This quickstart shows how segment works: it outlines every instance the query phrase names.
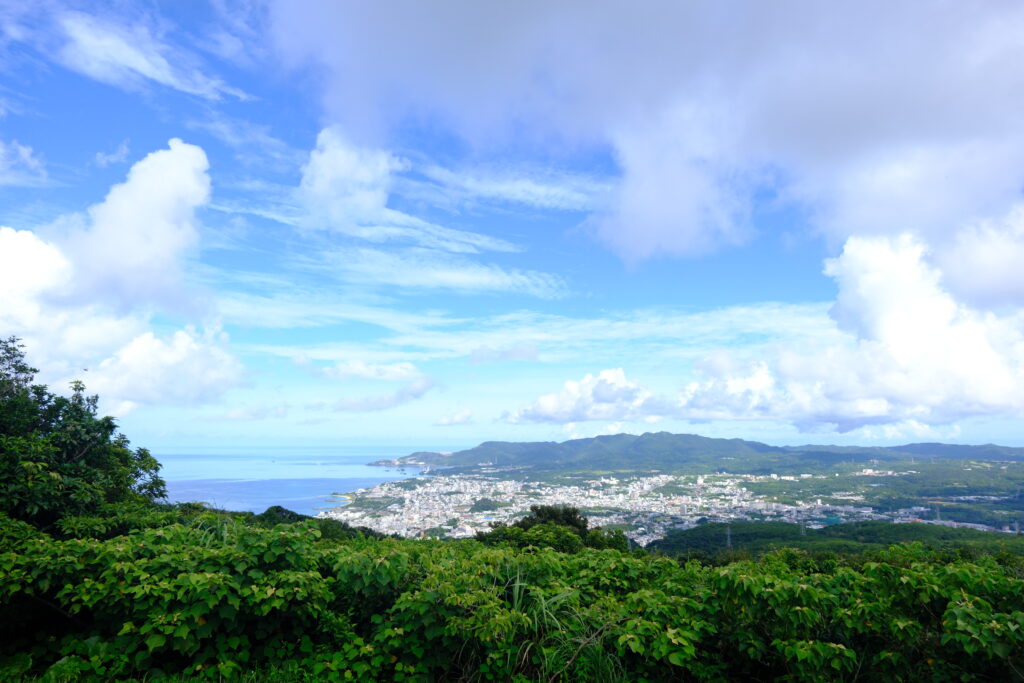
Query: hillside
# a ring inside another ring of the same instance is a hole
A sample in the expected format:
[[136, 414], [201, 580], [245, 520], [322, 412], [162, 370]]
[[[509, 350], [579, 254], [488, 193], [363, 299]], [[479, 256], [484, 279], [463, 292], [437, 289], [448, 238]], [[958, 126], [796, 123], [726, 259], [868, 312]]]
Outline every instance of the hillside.
[[470, 449], [453, 453], [417, 452], [403, 458], [379, 461], [372, 464], [394, 466], [425, 464], [460, 471], [471, 471], [483, 468], [522, 469], [538, 475], [565, 472], [648, 472], [652, 470], [678, 474], [695, 474], [719, 471], [755, 474], [794, 474], [827, 470], [859, 469], [872, 463], [899, 462], [933, 459], [962, 459], [1024, 461], [1024, 449], [990, 445], [963, 445], [923, 443], [889, 447], [846, 447], [811, 445], [791, 447], [777, 447], [753, 441], [711, 438], [696, 435], [659, 432], [640, 435], [621, 434], [557, 442], [511, 442], [489, 441]]

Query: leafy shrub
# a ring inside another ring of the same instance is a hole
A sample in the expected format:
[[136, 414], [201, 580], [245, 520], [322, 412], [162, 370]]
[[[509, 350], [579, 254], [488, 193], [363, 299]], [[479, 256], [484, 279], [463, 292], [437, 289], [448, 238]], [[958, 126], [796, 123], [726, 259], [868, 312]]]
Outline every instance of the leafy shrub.
[[[142, 529], [117, 538], [56, 540], [7, 519], [0, 563], [0, 666], [84, 678], [125, 678], [186, 672], [196, 676], [237, 677], [252, 669], [300, 671], [312, 679], [350, 676], [366, 680], [475, 679], [479, 680], [764, 679], [834, 680], [857, 677], [871, 680], [1010, 678], [1024, 651], [1024, 585], [1015, 567], [993, 557], [943, 564], [921, 547], [895, 548], [861, 566], [825, 565], [806, 553], [786, 550], [722, 567], [584, 548], [568, 555], [546, 547], [487, 546], [476, 542], [353, 539], [325, 544], [314, 520], [262, 529], [229, 517], [196, 518], [191, 524]], [[580, 539], [562, 527], [541, 524], [527, 530], [509, 526], [509, 533]]]

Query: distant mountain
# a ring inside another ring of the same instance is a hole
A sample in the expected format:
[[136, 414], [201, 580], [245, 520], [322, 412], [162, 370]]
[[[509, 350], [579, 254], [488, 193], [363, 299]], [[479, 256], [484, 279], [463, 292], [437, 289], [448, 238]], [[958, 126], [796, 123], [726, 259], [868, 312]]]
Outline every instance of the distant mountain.
[[399, 459], [378, 461], [372, 464], [389, 466], [426, 465], [458, 471], [475, 471], [482, 468], [527, 469], [536, 473], [579, 472], [630, 472], [703, 473], [718, 471], [759, 474], [767, 473], [792, 474], [832, 469], [845, 464], [859, 468], [870, 464], [931, 458], [1024, 461], [1024, 449], [991, 445], [913, 444], [891, 447], [866, 447], [809, 445], [796, 447], [776, 447], [753, 441], [711, 438], [696, 435], [659, 432], [640, 435], [622, 434], [558, 442], [510, 442], [490, 441], [473, 448], [453, 453], [419, 452]]

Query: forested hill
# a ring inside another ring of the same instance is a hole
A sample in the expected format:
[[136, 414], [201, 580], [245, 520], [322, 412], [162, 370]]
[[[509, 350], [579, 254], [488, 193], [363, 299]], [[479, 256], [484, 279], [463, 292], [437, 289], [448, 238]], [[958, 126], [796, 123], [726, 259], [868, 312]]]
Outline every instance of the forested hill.
[[753, 441], [710, 438], [696, 435], [659, 432], [640, 435], [622, 434], [558, 442], [486, 442], [474, 448], [453, 453], [418, 452], [400, 459], [377, 461], [378, 465], [399, 465], [426, 464], [460, 470], [472, 470], [481, 467], [522, 468], [537, 472], [578, 471], [638, 472], [655, 470], [667, 473], [704, 473], [716, 471], [757, 474], [814, 472], [848, 466], [858, 469], [872, 463], [898, 462], [933, 459], [1024, 460], [1024, 449], [992, 445], [963, 445], [924, 443], [890, 447], [851, 447], [810, 445], [791, 447], [777, 447]]

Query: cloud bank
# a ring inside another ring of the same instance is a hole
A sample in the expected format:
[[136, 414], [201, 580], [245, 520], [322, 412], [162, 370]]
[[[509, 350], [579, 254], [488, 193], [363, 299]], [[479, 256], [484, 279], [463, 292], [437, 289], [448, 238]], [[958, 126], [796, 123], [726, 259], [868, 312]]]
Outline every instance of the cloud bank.
[[843, 343], [823, 345], [812, 351], [778, 349], [773, 355], [754, 360], [740, 358], [726, 351], [708, 356], [696, 365], [699, 378], [686, 383], [679, 395], [657, 397], [618, 368], [568, 382], [560, 392], [548, 394], [506, 417], [513, 422], [578, 422], [596, 420], [631, 420], [667, 416], [689, 420], [771, 420], [792, 424], [804, 430], [834, 429], [844, 432], [873, 425], [896, 425], [908, 429], [947, 424], [975, 416], [1018, 418], [1024, 416], [1024, 315], [1016, 311], [1002, 315], [976, 309], [956, 300], [944, 287], [942, 272], [928, 261], [926, 247], [914, 236], [860, 237], [848, 239], [841, 255], [827, 262], [825, 272], [837, 282], [839, 293], [830, 315], [844, 336]]
[[489, 4], [461, 1], [437, 6], [402, 4], [403, 21], [394, 21], [394, 8], [375, 5], [281, 0], [270, 5], [269, 28], [279, 54], [287, 64], [315, 67], [323, 76], [326, 115], [358, 138], [380, 143], [413, 122], [427, 122], [482, 149], [589, 145], [610, 150], [622, 173], [604, 208], [589, 223], [598, 238], [631, 262], [659, 255], [690, 255], [747, 241], [757, 228], [750, 217], [755, 204], [771, 196], [804, 212], [818, 230], [840, 244], [850, 235], [916, 232], [937, 243], [970, 221], [1002, 213], [1018, 197], [1024, 174], [1024, 120], [1014, 114], [1024, 103], [1023, 7], [1009, 2], [940, 2], [923, 22], [919, 7], [877, 1], [836, 5], [798, 2], [686, 4], [667, 1], [594, 8], [587, 2]]

